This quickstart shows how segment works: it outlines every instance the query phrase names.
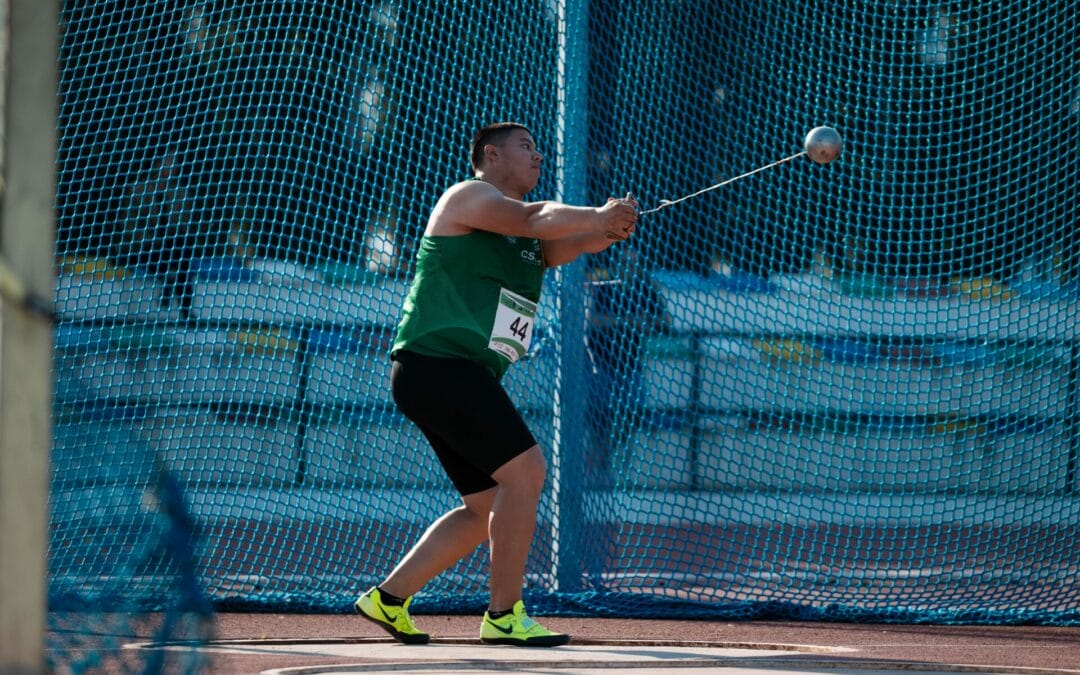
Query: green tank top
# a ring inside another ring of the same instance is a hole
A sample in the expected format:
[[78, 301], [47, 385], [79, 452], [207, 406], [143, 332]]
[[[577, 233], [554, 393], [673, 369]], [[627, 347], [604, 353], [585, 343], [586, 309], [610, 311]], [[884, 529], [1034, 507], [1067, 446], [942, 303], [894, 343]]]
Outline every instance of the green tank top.
[[536, 239], [505, 236], [483, 230], [459, 236], [424, 236], [420, 243], [415, 276], [404, 304], [391, 353], [404, 349], [429, 356], [467, 358], [484, 365], [500, 380], [509, 366], [527, 351], [532, 336], [545, 268], [540, 241]]

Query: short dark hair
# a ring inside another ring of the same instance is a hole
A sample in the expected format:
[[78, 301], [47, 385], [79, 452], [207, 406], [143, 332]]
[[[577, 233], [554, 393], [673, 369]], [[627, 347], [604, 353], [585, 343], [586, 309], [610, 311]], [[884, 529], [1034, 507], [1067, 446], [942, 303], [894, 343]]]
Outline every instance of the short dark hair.
[[484, 148], [488, 143], [497, 145], [505, 141], [510, 134], [517, 130], [521, 130], [532, 133], [529, 129], [522, 124], [515, 122], [499, 122], [485, 126], [477, 131], [474, 135], [471, 143], [470, 162], [474, 172], [478, 170], [484, 161]]

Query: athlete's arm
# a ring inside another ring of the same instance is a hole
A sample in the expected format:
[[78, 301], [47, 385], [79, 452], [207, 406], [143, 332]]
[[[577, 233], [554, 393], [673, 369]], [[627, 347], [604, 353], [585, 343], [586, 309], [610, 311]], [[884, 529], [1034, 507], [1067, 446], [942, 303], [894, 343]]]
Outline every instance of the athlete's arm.
[[572, 235], [561, 239], [542, 242], [545, 264], [549, 267], [554, 267], [570, 263], [584, 253], [597, 253], [606, 249], [616, 242], [625, 240], [632, 236], [636, 229], [636, 210], [639, 204], [632, 195], [628, 194], [626, 198], [619, 200], [610, 197], [608, 204], [618, 203], [628, 205], [635, 211], [634, 219], [620, 230], [606, 232], [601, 235], [593, 233], [584, 233]]
[[546, 267], [554, 267], [570, 263], [584, 253], [599, 253], [619, 241], [627, 239], [635, 233], [636, 225], [631, 225], [625, 230], [613, 236], [588, 234], [575, 235], [561, 239], [542, 241], [542, 248]]
[[485, 230], [509, 236], [528, 237], [547, 241], [577, 237], [590, 239], [624, 238], [625, 230], [636, 222], [636, 209], [627, 200], [613, 200], [601, 207], [578, 207], [551, 201], [529, 203], [507, 197], [491, 184], [480, 181], [467, 181], [454, 185], [445, 192], [433, 210], [426, 232], [430, 235], [460, 235], [476, 230]]

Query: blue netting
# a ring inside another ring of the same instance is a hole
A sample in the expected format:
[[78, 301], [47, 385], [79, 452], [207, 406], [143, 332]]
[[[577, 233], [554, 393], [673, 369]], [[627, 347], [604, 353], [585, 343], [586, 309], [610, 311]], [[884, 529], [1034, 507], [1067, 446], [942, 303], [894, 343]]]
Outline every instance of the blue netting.
[[[526, 122], [540, 142], [546, 169], [534, 199], [579, 194], [592, 205], [631, 189], [647, 208], [797, 152], [808, 129], [826, 123], [845, 134], [845, 155], [827, 167], [796, 160], [644, 218], [638, 238], [549, 281], [541, 311], [546, 323], [529, 359], [513, 367], [505, 382], [549, 456], [551, 469], [529, 568], [529, 600], [537, 612], [640, 616], [1076, 624], [1080, 619], [1078, 349], [1077, 145], [1080, 129], [1075, 2], [589, 2], [371, 2], [144, 2], [66, 2], [61, 62], [59, 281], [51, 570], [53, 604], [72, 601], [72, 591], [153, 597], [153, 589], [115, 585], [126, 556], [151, 534], [137, 505], [148, 468], [161, 461], [178, 477], [197, 527], [197, 574], [218, 607], [343, 611], [457, 498], [423, 439], [389, 401], [387, 352], [426, 217], [441, 190], [468, 175], [467, 140], [477, 126], [504, 118]], [[485, 555], [481, 550], [426, 587], [413, 606], [419, 611], [478, 611], [485, 602]], [[561, 320], [569, 306], [588, 316], [583, 334]], [[584, 411], [555, 407], [556, 391], [580, 396]]]

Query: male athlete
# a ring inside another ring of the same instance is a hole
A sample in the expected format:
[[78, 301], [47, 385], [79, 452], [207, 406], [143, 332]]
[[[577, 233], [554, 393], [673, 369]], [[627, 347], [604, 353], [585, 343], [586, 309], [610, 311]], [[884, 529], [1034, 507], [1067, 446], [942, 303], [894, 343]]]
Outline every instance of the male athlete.
[[518, 123], [498, 123], [480, 129], [472, 138], [470, 162], [476, 179], [457, 183], [444, 192], [433, 209], [420, 244], [415, 273], [393, 344], [391, 386], [395, 404], [426, 436], [464, 503], [436, 520], [387, 577], [355, 601], [356, 610], [405, 644], [428, 643], [429, 635], [416, 629], [408, 612], [411, 597], [430, 580], [488, 540], [490, 551], [490, 599], [479, 633], [483, 643], [525, 646], [556, 646], [568, 643], [570, 636], [548, 630], [527, 616], [522, 600], [525, 569], [547, 466], [540, 447], [499, 382], [509, 366], [529, 350], [544, 270], [573, 261], [581, 254], [599, 252], [634, 235], [638, 203], [631, 197], [609, 200], [603, 207], [578, 207], [550, 201], [528, 203], [522, 200], [538, 183], [542, 160], [530, 130]]

